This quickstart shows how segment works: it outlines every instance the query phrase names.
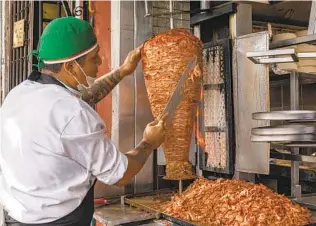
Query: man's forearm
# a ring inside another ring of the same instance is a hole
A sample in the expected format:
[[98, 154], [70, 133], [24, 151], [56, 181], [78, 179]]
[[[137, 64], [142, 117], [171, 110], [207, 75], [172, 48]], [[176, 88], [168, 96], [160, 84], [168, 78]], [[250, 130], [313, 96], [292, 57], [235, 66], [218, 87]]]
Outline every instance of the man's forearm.
[[114, 88], [125, 76], [124, 72], [121, 66], [120, 68], [112, 71], [102, 76], [95, 80], [95, 81], [87, 90], [83, 91], [82, 95], [82, 99], [91, 105], [95, 104], [101, 100], [111, 92]]
[[142, 166], [144, 165], [148, 158], [151, 154], [153, 150], [152, 145], [149, 144], [145, 141], [141, 141], [140, 144], [138, 144], [136, 148], [126, 153], [127, 156], [132, 156], [137, 163]]
[[121, 186], [128, 184], [129, 181], [142, 169], [148, 158], [151, 154], [153, 150], [153, 146], [144, 141], [142, 141], [136, 148], [124, 154], [127, 156], [128, 160], [128, 167], [123, 177], [116, 185]]

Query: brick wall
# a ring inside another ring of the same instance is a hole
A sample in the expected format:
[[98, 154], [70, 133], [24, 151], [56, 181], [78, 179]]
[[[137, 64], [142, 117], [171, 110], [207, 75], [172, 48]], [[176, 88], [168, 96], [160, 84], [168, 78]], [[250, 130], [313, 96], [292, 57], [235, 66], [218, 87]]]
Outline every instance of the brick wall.
[[[190, 10], [190, 2], [188, 1], [175, 1], [171, 4], [173, 4], [173, 12], [181, 12], [178, 14], [173, 15], [174, 24], [174, 28], [185, 28], [190, 31], [190, 15], [188, 12], [184, 12]], [[170, 15], [158, 15], [153, 17], [153, 34], [155, 35], [170, 30]], [[168, 1], [153, 1], [152, 4], [153, 8], [152, 11], [154, 15], [157, 14], [167, 12], [171, 11], [170, 10], [170, 2]]]

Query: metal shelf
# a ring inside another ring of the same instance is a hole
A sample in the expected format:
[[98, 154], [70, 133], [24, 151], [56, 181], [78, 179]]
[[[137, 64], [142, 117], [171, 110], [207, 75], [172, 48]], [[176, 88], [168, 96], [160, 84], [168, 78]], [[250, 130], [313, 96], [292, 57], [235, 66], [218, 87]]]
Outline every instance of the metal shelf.
[[296, 134], [294, 135], [253, 135], [251, 137], [251, 141], [254, 142], [316, 142], [316, 134]]
[[253, 119], [256, 120], [298, 120], [303, 121], [308, 120], [308, 121], [312, 120], [316, 120], [316, 111], [298, 110], [292, 110], [290, 111], [281, 111], [263, 112], [259, 112], [253, 113]]
[[316, 44], [316, 34], [311, 34], [313, 35], [309, 35], [301, 37], [296, 37], [298, 38], [284, 40], [273, 43], [271, 43], [269, 48], [271, 49], [275, 49], [279, 48], [286, 47], [293, 45], [308, 43], [311, 44]]
[[292, 49], [279, 49], [264, 51], [247, 52], [246, 55], [253, 63], [258, 64], [266, 64], [281, 63], [298, 62], [300, 58], [301, 59], [310, 58], [316, 58], [316, 52], [297, 52], [294, 48]]
[[280, 159], [283, 160], [298, 161], [303, 162], [316, 163], [316, 158], [315, 156], [299, 155], [288, 154], [284, 153], [270, 152], [270, 158]]
[[287, 124], [289, 125], [270, 126], [265, 127], [261, 127], [253, 128], [252, 130], [252, 134], [255, 135], [264, 135], [262, 136], [269, 135], [286, 135], [305, 134], [309, 134], [316, 133], [316, 126], [312, 126], [299, 124]]

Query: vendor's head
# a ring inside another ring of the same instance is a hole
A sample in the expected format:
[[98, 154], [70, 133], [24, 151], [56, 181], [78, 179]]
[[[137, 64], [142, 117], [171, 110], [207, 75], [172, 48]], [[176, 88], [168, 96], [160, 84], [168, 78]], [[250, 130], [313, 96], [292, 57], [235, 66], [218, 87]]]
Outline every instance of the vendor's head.
[[34, 51], [39, 61], [38, 66], [39, 70], [44, 73], [53, 75], [74, 88], [77, 88], [78, 83], [88, 85], [87, 82], [86, 76], [92, 77], [96, 77], [98, 71], [98, 67], [102, 62], [98, 54], [99, 48], [92, 26], [86, 21], [73, 17], [63, 17], [54, 20], [47, 25], [40, 38], [38, 50]]

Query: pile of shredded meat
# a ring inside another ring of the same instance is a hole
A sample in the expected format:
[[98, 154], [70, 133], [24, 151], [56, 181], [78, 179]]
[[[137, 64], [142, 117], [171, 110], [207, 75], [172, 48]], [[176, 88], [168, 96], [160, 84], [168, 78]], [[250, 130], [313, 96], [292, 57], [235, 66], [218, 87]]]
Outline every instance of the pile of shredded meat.
[[180, 195], [173, 196], [171, 201], [163, 203], [159, 206], [160, 210], [175, 217], [194, 222], [198, 222], [197, 225], [208, 225], [251, 226], [260, 225], [265, 226], [270, 225], [295, 226], [308, 224], [311, 218], [311, 214], [309, 210], [294, 203], [287, 198], [272, 191], [264, 185], [260, 185], [238, 180], [229, 180], [219, 179], [215, 181], [211, 181], [207, 179], [200, 178], [193, 183], [187, 190]]

